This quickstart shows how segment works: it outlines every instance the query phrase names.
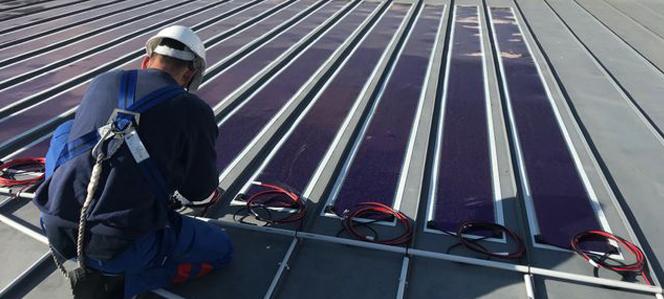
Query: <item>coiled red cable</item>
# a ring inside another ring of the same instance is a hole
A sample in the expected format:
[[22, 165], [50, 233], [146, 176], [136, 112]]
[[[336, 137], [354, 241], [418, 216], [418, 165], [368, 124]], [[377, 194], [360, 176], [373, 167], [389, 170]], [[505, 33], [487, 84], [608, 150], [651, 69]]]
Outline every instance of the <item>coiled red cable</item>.
[[[43, 169], [45, 164], [45, 158], [41, 157], [36, 158], [21, 158], [13, 159], [4, 163], [0, 163], [0, 174], [4, 174], [8, 169], [14, 168], [22, 166], [37, 166]], [[42, 169], [42, 173], [40, 176], [23, 179], [14, 179], [5, 177], [2, 175], [0, 175], [0, 186], [5, 187], [11, 187], [21, 185], [33, 185], [38, 183], [44, 178], [44, 174]]]
[[[631, 242], [605, 231], [597, 230], [589, 230], [575, 235], [571, 241], [571, 246], [574, 251], [596, 268], [603, 268], [613, 271], [622, 275], [629, 274], [640, 275], [648, 285], [653, 285], [646, 273], [647, 269], [647, 263], [646, 256], [640, 248]], [[626, 249], [634, 256], [635, 260], [632, 264], [626, 264], [611, 258], [606, 254], [596, 254], [580, 247], [580, 243], [587, 241], [597, 241], [599, 240], [613, 240]], [[612, 260], [615, 264], [607, 262]]]
[[[256, 219], [272, 224], [283, 224], [301, 221], [306, 216], [306, 205], [299, 195], [282, 187], [276, 185], [258, 182], [257, 185], [268, 189], [255, 193], [246, 200], [246, 208]], [[270, 210], [276, 208], [283, 208], [295, 210], [289, 213], [285, 216], [280, 218], [274, 218]]]
[[[407, 243], [412, 239], [413, 231], [412, 221], [402, 212], [395, 210], [391, 207], [379, 202], [365, 202], [358, 204], [352, 208], [344, 212], [342, 223], [343, 229], [356, 239], [387, 245], [402, 245]], [[394, 218], [403, 228], [402, 234], [396, 237], [389, 239], [381, 239], [377, 238], [377, 233], [373, 230], [376, 237], [370, 237], [360, 232], [356, 227], [368, 225], [355, 219], [375, 219], [369, 222], [373, 223], [377, 221], [386, 220]]]

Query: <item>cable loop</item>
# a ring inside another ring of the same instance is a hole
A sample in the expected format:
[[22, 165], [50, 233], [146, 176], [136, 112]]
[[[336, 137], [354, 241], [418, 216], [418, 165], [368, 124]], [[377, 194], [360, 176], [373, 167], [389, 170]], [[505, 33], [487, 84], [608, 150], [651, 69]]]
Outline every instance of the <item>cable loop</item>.
[[[356, 239], [380, 244], [391, 245], [401, 245], [406, 244], [412, 239], [413, 233], [413, 229], [412, 222], [403, 212], [394, 210], [393, 208], [380, 202], [364, 202], [356, 205], [350, 209], [344, 211], [343, 215], [342, 224], [343, 228], [337, 235], [341, 234], [344, 230]], [[403, 232], [399, 236], [389, 239], [380, 239], [377, 231], [369, 225], [379, 221], [388, 221], [395, 219], [403, 228]], [[358, 227], [366, 227], [373, 232], [373, 236], [366, 235], [357, 230]], [[371, 219], [367, 221], [359, 221], [356, 219]]]
[[[45, 158], [41, 157], [34, 158], [30, 157], [31, 158], [21, 158], [13, 159], [4, 163], [0, 162], [0, 186], [5, 187], [10, 187], [22, 185], [33, 185], [38, 183], [44, 178], [44, 174], [43, 170], [45, 166]], [[5, 177], [7, 170], [17, 167], [24, 166], [32, 166], [30, 165], [37, 166], [41, 169], [42, 174], [38, 176], [25, 179], [17, 179]]]
[[[246, 205], [241, 209], [234, 213], [233, 218], [237, 221], [244, 222], [245, 217], [252, 216], [257, 220], [264, 222], [271, 225], [278, 224], [284, 224], [298, 222], [302, 225], [302, 221], [306, 214], [306, 204], [298, 194], [283, 187], [278, 185], [259, 182], [255, 182], [254, 184], [267, 189], [255, 193], [246, 199]], [[274, 211], [281, 209], [290, 210], [286, 216], [276, 218]], [[242, 211], [248, 211], [248, 215], [243, 216], [238, 220], [237, 218]]]
[[[588, 230], [575, 235], [569, 243], [574, 251], [597, 269], [602, 268], [613, 271], [621, 275], [625, 278], [630, 275], [640, 275], [648, 285], [653, 285], [647, 274], [647, 260], [645, 255], [641, 249], [633, 243], [622, 238], [605, 231], [597, 230]], [[594, 253], [587, 249], [585, 249], [580, 246], [583, 242], [594, 241], [602, 241], [610, 240], [614, 241], [631, 253], [636, 260], [632, 263], [624, 263], [610, 257], [610, 251], [603, 254]]]
[[[522, 239], [515, 233], [506, 227], [499, 224], [488, 222], [482, 222], [468, 221], [461, 224], [455, 235], [458, 239], [461, 245], [472, 251], [476, 252], [489, 257], [505, 259], [518, 259], [524, 256], [526, 250]], [[463, 236], [474, 231], [488, 231], [492, 233], [492, 235], [498, 236], [504, 234], [507, 239], [512, 239], [517, 245], [516, 249], [513, 251], [505, 253], [500, 253], [494, 252], [479, 244], [478, 241], [488, 238], [484, 237], [476, 240]]]

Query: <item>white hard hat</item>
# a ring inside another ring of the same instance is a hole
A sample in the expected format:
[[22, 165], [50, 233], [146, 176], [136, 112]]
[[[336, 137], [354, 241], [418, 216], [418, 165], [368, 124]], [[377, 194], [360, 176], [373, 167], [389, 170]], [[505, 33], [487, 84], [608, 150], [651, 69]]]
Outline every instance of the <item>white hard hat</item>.
[[[205, 73], [206, 65], [205, 48], [203, 43], [197, 35], [197, 34], [187, 27], [179, 25], [175, 25], [163, 29], [154, 36], [149, 39], [146, 43], [146, 50], [148, 57], [154, 53], [187, 61], [193, 61], [194, 67], [196, 72], [187, 89], [191, 92], [195, 92], [200, 84]], [[175, 40], [185, 45], [189, 50], [180, 50], [171, 48], [163, 45], [159, 45], [163, 38], [167, 38]]]

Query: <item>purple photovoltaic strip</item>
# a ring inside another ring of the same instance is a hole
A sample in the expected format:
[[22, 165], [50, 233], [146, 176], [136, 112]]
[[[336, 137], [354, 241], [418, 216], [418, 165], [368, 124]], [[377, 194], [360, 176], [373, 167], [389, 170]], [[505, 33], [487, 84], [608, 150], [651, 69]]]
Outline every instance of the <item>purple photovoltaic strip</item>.
[[14, 1], [5, 3], [0, 5], [0, 10], [3, 10], [0, 13], [0, 20], [2, 20], [18, 15], [26, 14], [43, 10], [53, 8], [54, 6], [67, 5], [68, 3], [77, 2], [74, 0], [32, 0], [24, 0], [22, 1]]
[[324, 6], [289, 29], [268, 42], [221, 73], [207, 82], [201, 88], [198, 92], [198, 95], [213, 107], [250, 79], [253, 76], [276, 59], [287, 50], [324, 22], [348, 3], [343, 0], [334, 0]]
[[[341, 0], [336, 0], [325, 5], [319, 10], [306, 18], [292, 28], [286, 31], [251, 54], [235, 65], [224, 73], [230, 72], [237, 69], [239, 73], [234, 76], [243, 76], [244, 72], [241, 70], [258, 71], [268, 64], [275, 58], [318, 26], [343, 7], [348, 2]], [[224, 97], [218, 97], [219, 93], [215, 92], [217, 86], [222, 86], [228, 84], [227, 77], [220, 76], [213, 79], [206, 85], [198, 91], [198, 95], [205, 100], [212, 106], [216, 104], [218, 99]], [[48, 139], [25, 149], [17, 154], [21, 157], [40, 157], [45, 155], [48, 144]], [[220, 59], [224, 57], [213, 57], [208, 55], [209, 62], [213, 62], [212, 58]], [[254, 74], [253, 73], [247, 74], [247, 78]], [[218, 45], [219, 46], [224, 46], [225, 42]], [[243, 35], [245, 39], [248, 36]]]
[[[0, 132], [0, 144], [22, 133], [38, 124], [45, 122], [78, 105], [88, 85], [84, 84], [32, 107], [15, 115], [0, 120], [0, 126], [4, 127]], [[220, 60], [239, 48], [295, 14], [306, 7], [299, 4], [294, 4], [295, 6], [279, 12], [235, 36], [206, 50], [207, 59], [211, 62]], [[223, 20], [198, 32], [199, 36], [204, 40], [225, 31], [278, 4], [278, 0], [266, 5], [258, 5], [232, 17]], [[107, 62], [124, 54], [129, 50], [133, 51], [141, 47], [150, 36], [156, 33], [154, 30], [132, 41], [131, 45], [122, 51], [118, 49], [110, 50], [78, 62], [82, 65], [77, 64], [70, 66], [82, 72], [87, 70], [96, 63]], [[232, 9], [231, 7], [224, 8], [219, 10], [213, 10], [178, 21], [179, 25], [191, 26], [204, 20]], [[50, 73], [38, 80], [50, 80], [50, 85], [44, 82], [41, 90], [74, 77], [77, 73], [71, 73], [63, 71]], [[123, 69], [134, 69], [138, 67], [142, 58], [138, 58], [123, 65]], [[310, 3], [315, 0], [307, 0], [301, 3]]]
[[4, 3], [0, 3], [0, 10], [7, 10], [14, 9], [18, 7], [26, 5], [30, 5], [42, 2], [45, 2], [49, 0], [32, 0], [22, 1], [16, 0], [14, 1], [8, 1]]
[[[114, 24], [140, 14], [144, 14], [157, 9], [163, 8], [170, 3], [175, 5], [176, 1], [170, 2], [159, 2], [154, 5], [148, 5], [139, 9], [120, 13], [115, 15], [90, 21], [90, 22], [74, 26], [54, 34], [24, 42], [19, 45], [7, 47], [0, 52], [0, 61], [24, 53], [26, 49], [33, 50], [49, 45], [54, 42], [59, 42], [100, 28]], [[130, 7], [143, 5], [139, 3], [146, 1], [125, 1], [99, 9], [97, 9], [32, 26], [21, 30], [0, 35], [0, 45], [60, 27], [84, 19], [89, 19], [94, 17]]]
[[[36, 55], [29, 58], [0, 68], [0, 81], [4, 81], [16, 76], [38, 69], [54, 62], [67, 59], [72, 56], [88, 50], [108, 41], [120, 38], [154, 24], [187, 12], [193, 10], [198, 9], [204, 6], [202, 2], [192, 2], [192, 3], [165, 11], [160, 13], [150, 15], [135, 22], [118, 27], [111, 30], [84, 40], [69, 44], [41, 55]], [[43, 46], [47, 46], [55, 40], [59, 40], [60, 37], [49, 37], [47, 38], [37, 39], [34, 43], [22, 44], [7, 48], [2, 50], [0, 55], [3, 59], [13, 57], [23, 53], [27, 49], [37, 49]], [[149, 6], [155, 9], [159, 7], [159, 4]], [[178, 2], [174, 0], [167, 0], [174, 4]], [[83, 31], [87, 29], [81, 28], [76, 29]]]
[[378, 2], [363, 2], [346, 16], [306, 50], [281, 72], [274, 77], [262, 88], [248, 99], [246, 104], [242, 106], [220, 123], [219, 138], [216, 144], [217, 156], [217, 166], [220, 171], [224, 170], [252, 140], [258, 133], [297, 92], [314, 75], [316, 71], [334, 52], [362, 22], [378, 6]]
[[579, 232], [591, 229], [601, 229], [587, 193], [555, 115], [552, 105], [537, 69], [536, 65], [522, 36], [517, 22], [510, 8], [501, 8], [491, 7], [492, 23], [495, 30], [496, 44], [500, 51], [504, 80], [507, 86], [508, 102], [512, 111], [512, 119], [518, 138], [528, 183], [538, 222], [540, 233], [537, 241], [561, 247], [569, 247], [571, 238]]
[[44, 157], [47, 153], [50, 141], [51, 136], [50, 134], [47, 138], [27, 147], [24, 149], [17, 152], [16, 155], [17, 158], [28, 157]]
[[[85, 15], [87, 12], [97, 10], [103, 10], [102, 8], [110, 6], [114, 6], [117, 4], [125, 4], [117, 0], [106, 0], [104, 1], [93, 1], [80, 3], [76, 5], [74, 10], [70, 7], [62, 7], [52, 10], [14, 18], [8, 20], [0, 21], [0, 31], [4, 31], [16, 26], [34, 25], [38, 22], [44, 22], [43, 25], [52, 24], [57, 24], [56, 27], [67, 23], [59, 21], [68, 17], [70, 22], [75, 21], [69, 17], [77, 18], [75, 20], [80, 20], [82, 19], [75, 16]], [[75, 13], [75, 15], [64, 17], [62, 16], [69, 13]], [[0, 41], [5, 41], [4, 36]], [[130, 4], [124, 6], [129, 6], [134, 3], [127, 3]], [[49, 27], [54, 29], [54, 26]], [[133, 2], [139, 2], [137, 1], [130, 1]]]
[[[285, 184], [299, 192], [303, 192], [333, 141], [341, 126], [365, 85], [370, 79], [372, 73], [392, 38], [397, 31], [411, 5], [395, 4], [389, 12], [380, 20], [339, 71], [294, 130], [288, 136], [285, 142], [279, 147], [266, 166], [262, 168], [255, 180], [268, 183]], [[259, 186], [246, 191], [246, 195], [258, 191]]]
[[455, 16], [449, 65], [448, 78], [446, 87], [446, 99], [443, 99], [442, 127], [438, 128], [438, 138], [442, 138], [437, 154], [439, 158], [437, 179], [431, 183], [435, 184], [433, 220], [434, 227], [441, 230], [456, 232], [459, 225], [465, 221], [495, 222], [489, 141], [486, 98], [484, 77], [483, 54], [481, 42], [478, 6], [457, 6]]
[[334, 209], [338, 214], [360, 202], [380, 202], [390, 205], [394, 204], [395, 196], [409, 141], [410, 134], [421, 98], [430, 59], [443, 11], [443, 7], [426, 5], [421, 13], [410, 34], [404, 49], [379, 99], [374, 113], [368, 120], [368, 126], [364, 134], [358, 137], [361, 143], [349, 159], [350, 167], [342, 179], [339, 190], [335, 197]]
[[71, 9], [81, 2], [87, 2], [91, 0], [52, 0], [45, 3], [38, 5], [28, 6], [17, 8], [7, 11], [0, 13], [0, 21], [31, 15], [36, 14], [42, 12], [47, 12], [61, 8], [67, 8]]

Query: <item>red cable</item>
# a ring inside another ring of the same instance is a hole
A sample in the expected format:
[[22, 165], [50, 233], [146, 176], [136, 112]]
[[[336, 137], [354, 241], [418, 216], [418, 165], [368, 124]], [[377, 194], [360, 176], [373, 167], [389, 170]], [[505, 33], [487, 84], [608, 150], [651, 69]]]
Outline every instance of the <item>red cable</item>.
[[[519, 259], [525, 254], [526, 248], [521, 238], [515, 233], [506, 227], [499, 224], [488, 222], [475, 222], [469, 221], [463, 223], [459, 228], [456, 234], [456, 236], [464, 247], [487, 256], [506, 259]], [[504, 254], [492, 252], [471, 240], [469, 240], [463, 236], [466, 233], [475, 230], [485, 230], [493, 232], [497, 234], [505, 233], [506, 237], [514, 240], [517, 245], [516, 250]]]
[[[342, 223], [344, 229], [350, 233], [356, 239], [387, 245], [401, 245], [407, 243], [411, 240], [413, 233], [413, 228], [410, 219], [402, 212], [395, 210], [391, 207], [379, 202], [365, 202], [358, 204], [344, 213]], [[354, 218], [368, 218], [369, 215], [374, 216], [379, 215], [383, 215], [390, 218], [393, 217], [403, 226], [404, 232], [395, 238], [383, 240], [370, 238], [356, 230], [357, 222]]]
[[214, 205], [221, 199], [223, 191], [218, 187], [217, 186], [211, 196], [211, 200], [207, 203], [203, 205], [203, 209], [200, 214], [201, 216], [206, 217], [208, 212], [209, 208]]
[[[253, 195], [246, 200], [246, 207], [257, 219], [274, 224], [280, 224], [296, 222], [301, 220], [305, 217], [306, 211], [306, 206], [299, 195], [286, 189], [276, 185], [264, 183], [257, 183], [257, 185], [269, 189], [264, 191], [258, 192]], [[258, 208], [268, 209], [269, 208], [284, 208], [295, 209], [295, 212], [289, 213], [289, 215], [285, 217], [277, 219], [273, 219], [270, 217], [266, 219], [260, 216], [258, 212], [254, 211]], [[272, 194], [277, 196], [265, 196]]]
[[[653, 285], [646, 274], [646, 257], [642, 250], [634, 244], [620, 237], [604, 231], [598, 230], [589, 230], [575, 235], [571, 242], [571, 246], [575, 252], [584, 258], [590, 264], [597, 268], [604, 268], [619, 273], [637, 273], [642, 276], [645, 281], [648, 285]], [[615, 265], [605, 262], [601, 255], [591, 253], [587, 250], [580, 248], [579, 244], [586, 240], [596, 240], [601, 238], [614, 241], [618, 243], [628, 250], [636, 259], [634, 263], [628, 264]]]
[[[40, 157], [38, 158], [19, 158], [8, 161], [4, 163], [0, 164], [0, 174], [11, 168], [19, 166], [37, 165], [43, 168], [45, 164], [45, 158]], [[0, 186], [5, 187], [11, 187], [19, 185], [33, 185], [41, 181], [44, 177], [44, 172], [40, 176], [32, 178], [19, 180], [6, 178], [0, 175]]]

